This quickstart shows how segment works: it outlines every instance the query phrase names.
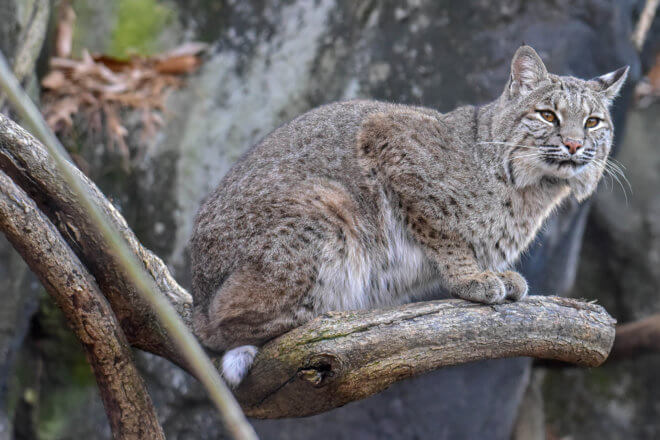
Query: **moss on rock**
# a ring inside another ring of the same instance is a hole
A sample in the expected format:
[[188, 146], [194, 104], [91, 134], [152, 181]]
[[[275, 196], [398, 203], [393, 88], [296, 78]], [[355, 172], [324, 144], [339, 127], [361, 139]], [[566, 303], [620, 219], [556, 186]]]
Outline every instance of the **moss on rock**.
[[174, 9], [165, 3], [154, 0], [118, 0], [117, 21], [112, 34], [109, 54], [117, 57], [124, 58], [134, 54], [143, 55], [150, 55], [162, 49], [159, 45], [159, 39], [162, 33], [169, 25], [173, 23], [176, 16]]

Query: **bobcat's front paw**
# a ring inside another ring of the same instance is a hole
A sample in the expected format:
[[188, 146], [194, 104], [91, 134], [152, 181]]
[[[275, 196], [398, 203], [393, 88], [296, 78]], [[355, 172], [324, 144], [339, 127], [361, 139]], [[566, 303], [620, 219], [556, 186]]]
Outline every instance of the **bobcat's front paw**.
[[520, 300], [526, 297], [528, 292], [528, 286], [524, 277], [518, 273], [513, 271], [504, 271], [506, 272], [498, 273], [498, 275], [504, 284], [506, 289], [506, 298], [516, 301]]
[[488, 271], [477, 274], [467, 279], [456, 287], [452, 292], [455, 296], [466, 300], [490, 304], [495, 304], [504, 302], [507, 296], [507, 290], [503, 281], [496, 273]]

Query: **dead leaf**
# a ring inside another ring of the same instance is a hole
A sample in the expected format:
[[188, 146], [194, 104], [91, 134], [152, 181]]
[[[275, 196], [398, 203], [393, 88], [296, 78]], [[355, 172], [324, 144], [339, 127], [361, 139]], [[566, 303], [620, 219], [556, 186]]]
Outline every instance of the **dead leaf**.
[[658, 53], [655, 58], [655, 62], [647, 74], [642, 80], [638, 82], [635, 88], [635, 100], [637, 107], [644, 108], [649, 106], [660, 99], [660, 53]]
[[132, 62], [125, 60], [116, 58], [111, 56], [95, 54], [92, 58], [96, 63], [100, 63], [104, 65], [114, 72], [118, 72], [126, 70], [132, 66]]
[[72, 116], [79, 111], [79, 101], [73, 97], [67, 97], [58, 101], [58, 104], [54, 110], [46, 118], [48, 125], [56, 131], [60, 131], [65, 128], [71, 128], [73, 124]]
[[187, 42], [161, 55], [165, 58], [176, 57], [188, 55], [197, 55], [204, 51], [208, 49], [209, 45], [207, 43], [199, 42]]
[[[87, 123], [87, 129], [100, 133], [105, 128], [108, 140], [108, 147], [121, 156], [127, 165], [131, 156], [127, 138], [129, 131], [122, 122], [121, 115], [124, 109], [135, 109], [141, 112], [139, 127], [141, 143], [146, 145], [163, 123], [161, 115], [167, 95], [182, 84], [181, 76], [195, 71], [202, 63], [201, 53], [208, 48], [208, 44], [196, 42], [185, 43], [165, 53], [151, 57], [135, 57], [125, 60], [102, 54], [91, 54], [83, 49], [81, 59], [71, 59], [72, 36], [75, 14], [68, 1], [63, 0], [58, 19], [57, 28], [56, 55], [49, 60], [50, 70], [40, 82], [44, 90], [42, 97], [44, 115], [49, 125], [57, 132], [64, 132], [72, 128], [74, 117], [79, 114]], [[134, 158], [142, 157], [143, 153], [136, 147]]]
[[41, 84], [44, 88], [53, 90], [62, 88], [67, 84], [67, 80], [65, 75], [61, 70], [56, 70], [50, 72], [42, 79]]
[[163, 74], [185, 74], [193, 72], [201, 65], [201, 60], [199, 57], [192, 55], [182, 55], [180, 56], [175, 56], [167, 58], [157, 62], [155, 66], [156, 71]]
[[656, 57], [655, 64], [650, 70], [647, 75], [651, 86], [656, 92], [660, 92], [660, 53]]

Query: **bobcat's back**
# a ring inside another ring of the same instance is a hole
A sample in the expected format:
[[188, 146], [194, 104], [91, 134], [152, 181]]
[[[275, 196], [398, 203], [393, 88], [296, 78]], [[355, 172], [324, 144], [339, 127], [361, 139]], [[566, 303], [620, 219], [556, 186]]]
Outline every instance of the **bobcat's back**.
[[[357, 138], [362, 122], [370, 115], [395, 111], [410, 111], [413, 107], [370, 101], [348, 101], [327, 105], [313, 110], [280, 127], [247, 152], [230, 171], [203, 205], [198, 214], [192, 243], [195, 307], [203, 315], [212, 297], [231, 273], [247, 264], [271, 268], [270, 276], [277, 277], [299, 265], [309, 265], [313, 270], [298, 284], [305, 284], [311, 292], [300, 314], [311, 316], [329, 310], [364, 308], [380, 304], [396, 304], [409, 297], [408, 288], [418, 282], [418, 289], [425, 289], [432, 280], [432, 272], [419, 245], [412, 242], [401, 225], [400, 216], [392, 208], [382, 189], [375, 185], [358, 162]], [[424, 113], [440, 117], [439, 113], [423, 108]], [[391, 291], [399, 290], [401, 299], [392, 297]], [[416, 278], [400, 283], [398, 278]]]

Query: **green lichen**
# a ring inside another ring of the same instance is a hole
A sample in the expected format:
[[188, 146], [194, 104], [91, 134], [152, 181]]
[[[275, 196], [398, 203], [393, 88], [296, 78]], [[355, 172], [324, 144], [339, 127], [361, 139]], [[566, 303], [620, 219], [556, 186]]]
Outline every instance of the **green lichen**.
[[112, 33], [110, 48], [110, 55], [122, 58], [135, 54], [142, 55], [150, 55], [159, 50], [159, 38], [164, 29], [172, 22], [176, 15], [172, 7], [156, 0], [119, 0], [116, 25]]
[[183, 38], [181, 25], [178, 19], [179, 9], [172, 0], [120, 0], [116, 1], [98, 0], [73, 0], [72, 5], [76, 15], [73, 37], [73, 57], [79, 59], [84, 49], [92, 53], [99, 53], [125, 59], [133, 55], [142, 55], [146, 56], [169, 49], [180, 43]]
[[308, 338], [302, 338], [298, 341], [296, 345], [301, 346], [318, 342], [332, 340], [348, 336], [356, 331], [351, 331], [343, 333], [337, 332], [333, 328], [328, 330], [320, 331], [316, 336]]

